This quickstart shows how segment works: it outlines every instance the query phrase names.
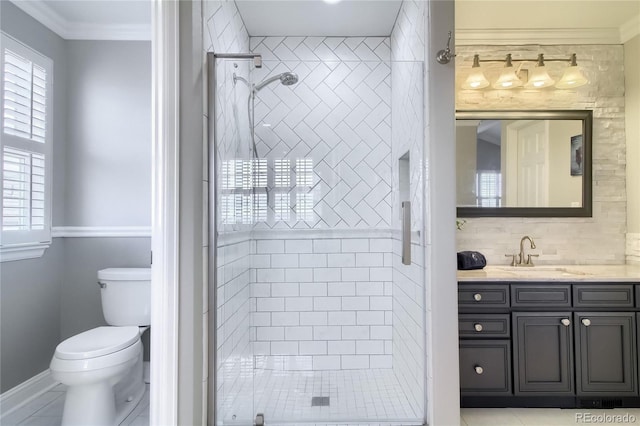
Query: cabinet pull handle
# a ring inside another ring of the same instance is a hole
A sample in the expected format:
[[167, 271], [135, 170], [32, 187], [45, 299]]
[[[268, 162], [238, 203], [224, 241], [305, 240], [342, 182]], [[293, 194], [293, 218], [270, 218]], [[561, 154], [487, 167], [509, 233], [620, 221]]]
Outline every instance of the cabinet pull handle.
[[480, 332], [484, 329], [483, 328], [482, 324], [478, 323], [476, 323], [475, 325], [474, 323], [474, 328], [476, 332]]
[[589, 325], [590, 327], [591, 323], [590, 319], [586, 318], [585, 319], [581, 319], [583, 320], [581, 321], [583, 325], [588, 327]]
[[565, 318], [561, 320], [561, 323], [565, 326], [569, 326], [571, 323], [569, 319]]
[[473, 367], [475, 368], [474, 369], [476, 373], [476, 374], [480, 375], [483, 374], [484, 371], [482, 367], [477, 365]]
[[481, 301], [482, 299], [482, 295], [479, 293], [475, 293], [473, 297], [475, 301]]

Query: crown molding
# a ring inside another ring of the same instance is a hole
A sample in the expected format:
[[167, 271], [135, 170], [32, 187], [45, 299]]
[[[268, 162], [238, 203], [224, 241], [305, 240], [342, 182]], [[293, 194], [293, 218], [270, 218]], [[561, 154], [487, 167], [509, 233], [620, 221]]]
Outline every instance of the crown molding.
[[620, 27], [620, 39], [622, 43], [625, 43], [636, 36], [640, 34], [640, 15], [637, 15], [625, 23]]
[[555, 45], [578, 44], [621, 44], [621, 30], [618, 28], [606, 28], [604, 29], [501, 29], [456, 30], [456, 45], [527, 45], [531, 44], [538, 45], [552, 44]]
[[64, 39], [71, 40], [151, 40], [151, 24], [129, 25], [114, 24], [110, 25], [90, 23], [88, 22], [73, 22], [64, 18], [43, 1], [21, 1], [11, 0], [13, 4], [54, 32]]

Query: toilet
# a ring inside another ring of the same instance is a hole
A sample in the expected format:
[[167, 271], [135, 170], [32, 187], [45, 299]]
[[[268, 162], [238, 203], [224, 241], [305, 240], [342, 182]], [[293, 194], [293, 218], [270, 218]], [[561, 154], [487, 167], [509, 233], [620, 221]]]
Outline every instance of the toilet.
[[67, 390], [62, 421], [62, 426], [114, 426], [120, 424], [139, 402], [145, 391], [143, 376], [143, 352], [140, 337], [150, 324], [150, 304], [151, 268], [110, 268], [98, 271], [98, 283], [100, 287], [102, 310], [108, 326], [97, 327], [69, 338], [58, 344], [50, 365], [53, 378], [67, 386]]

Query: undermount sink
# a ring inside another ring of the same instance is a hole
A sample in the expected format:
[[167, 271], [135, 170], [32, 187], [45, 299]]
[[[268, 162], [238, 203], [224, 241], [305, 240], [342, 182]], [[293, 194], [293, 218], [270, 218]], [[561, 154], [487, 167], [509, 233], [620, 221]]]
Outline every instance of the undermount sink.
[[548, 265], [550, 266], [517, 267], [513, 266], [498, 266], [494, 268], [500, 271], [511, 273], [517, 275], [538, 275], [559, 276], [557, 275], [566, 276], [585, 276], [591, 274], [578, 270], [560, 266], [554, 266]]

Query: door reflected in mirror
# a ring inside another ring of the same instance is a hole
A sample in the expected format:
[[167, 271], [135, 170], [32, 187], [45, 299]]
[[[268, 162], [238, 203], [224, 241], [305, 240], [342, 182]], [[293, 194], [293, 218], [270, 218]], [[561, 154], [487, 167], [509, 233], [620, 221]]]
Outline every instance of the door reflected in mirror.
[[591, 171], [590, 164], [591, 118], [590, 111], [555, 111], [551, 112], [529, 111], [462, 111], [457, 114], [456, 126], [457, 192], [458, 216], [463, 217], [486, 216], [590, 216]]

